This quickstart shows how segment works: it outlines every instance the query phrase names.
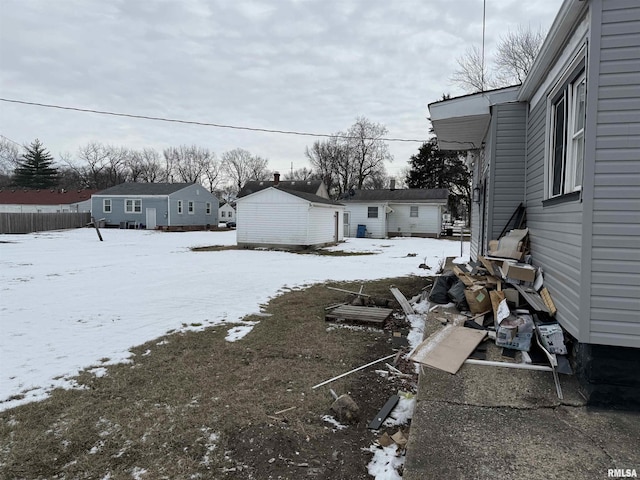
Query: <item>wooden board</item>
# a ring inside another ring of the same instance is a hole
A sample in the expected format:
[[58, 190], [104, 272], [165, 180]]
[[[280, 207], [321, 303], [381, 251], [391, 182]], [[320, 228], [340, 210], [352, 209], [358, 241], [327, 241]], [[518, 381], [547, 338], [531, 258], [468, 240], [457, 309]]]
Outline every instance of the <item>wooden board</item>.
[[425, 340], [414, 350], [409, 359], [427, 366], [445, 371], [452, 374], [456, 373], [465, 361], [487, 334], [487, 331], [473, 329], [451, 325], [447, 325], [441, 330], [435, 333]]
[[358, 323], [371, 323], [381, 325], [390, 317], [393, 312], [392, 309], [373, 307], [368, 307], [347, 305], [343, 305], [329, 312], [325, 313], [325, 321], [344, 321]]
[[404, 295], [399, 291], [397, 287], [392, 286], [390, 289], [391, 292], [401, 306], [403, 310], [406, 315], [411, 315], [416, 313], [413, 308], [409, 303]]
[[369, 429], [378, 430], [382, 425], [385, 420], [398, 403], [400, 398], [398, 395], [392, 395], [386, 403], [378, 413], [374, 419], [372, 419], [368, 426]]

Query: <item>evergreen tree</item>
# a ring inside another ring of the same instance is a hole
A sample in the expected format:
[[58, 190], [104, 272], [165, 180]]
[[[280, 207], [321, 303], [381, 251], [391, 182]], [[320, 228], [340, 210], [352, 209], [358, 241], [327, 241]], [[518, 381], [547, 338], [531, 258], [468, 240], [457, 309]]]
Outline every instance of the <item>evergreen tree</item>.
[[37, 139], [24, 149], [26, 150], [14, 171], [14, 178], [13, 183], [18, 186], [30, 188], [41, 189], [53, 187], [58, 184], [58, 170], [53, 166], [54, 160], [50, 153], [46, 150], [40, 141]]
[[450, 213], [455, 217], [459, 217], [469, 210], [471, 203], [471, 175], [465, 164], [461, 152], [455, 151], [443, 151], [438, 148], [437, 139], [434, 137], [422, 144], [418, 153], [410, 157], [410, 170], [406, 178], [406, 182], [409, 188], [426, 188], [430, 189], [443, 188], [449, 189], [450, 194], [448, 204]]

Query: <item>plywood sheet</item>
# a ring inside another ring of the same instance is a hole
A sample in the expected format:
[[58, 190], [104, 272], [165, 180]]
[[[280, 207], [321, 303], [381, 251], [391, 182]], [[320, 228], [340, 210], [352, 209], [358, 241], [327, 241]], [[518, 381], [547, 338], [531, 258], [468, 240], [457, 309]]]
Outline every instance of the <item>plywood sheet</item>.
[[458, 371], [464, 362], [486, 336], [486, 331], [451, 325], [447, 325], [441, 330], [435, 333], [422, 342], [410, 356], [410, 360], [414, 361], [427, 366], [445, 371], [454, 375]]

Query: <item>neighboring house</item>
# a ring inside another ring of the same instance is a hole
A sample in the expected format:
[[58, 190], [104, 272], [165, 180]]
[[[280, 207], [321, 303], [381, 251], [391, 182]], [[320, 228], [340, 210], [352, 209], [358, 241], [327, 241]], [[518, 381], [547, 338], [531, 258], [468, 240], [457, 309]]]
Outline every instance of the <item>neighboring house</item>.
[[73, 212], [89, 212], [91, 209], [91, 196], [97, 190], [76, 190], [54, 189], [31, 190], [15, 188], [4, 188], [0, 190], [0, 212], [11, 213], [50, 213]]
[[237, 227], [237, 242], [240, 247], [271, 247], [300, 249], [314, 248], [336, 243], [344, 239], [342, 218], [344, 211], [344, 206], [327, 198], [307, 191], [311, 188], [320, 193], [326, 192], [324, 185], [310, 185], [316, 182], [279, 182], [279, 175], [275, 174], [274, 182], [249, 182], [241, 191], [236, 201], [236, 209], [239, 220]]
[[362, 225], [366, 229], [364, 233], [365, 237], [380, 238], [400, 236], [435, 237], [440, 235], [442, 224], [442, 216], [447, 205], [448, 189], [377, 189], [375, 190], [351, 190], [353, 194], [342, 200], [345, 205], [344, 222], [345, 236], [352, 237], [363, 236]]
[[231, 203], [227, 202], [220, 206], [218, 210], [218, 217], [220, 222], [236, 221], [236, 210]]
[[428, 107], [441, 149], [467, 150], [474, 163], [474, 200], [472, 220], [472, 258], [487, 252], [487, 242], [500, 233], [519, 204], [524, 204], [533, 262], [543, 269], [545, 282], [557, 307], [557, 319], [577, 342], [576, 359], [586, 393], [599, 402], [612, 393], [640, 397], [640, 376], [636, 373], [640, 358], [640, 2], [634, 0], [565, 0], [526, 80], [521, 86], [435, 102]]
[[144, 228], [148, 229], [163, 228], [207, 228], [218, 224], [218, 200], [205, 188], [199, 184], [187, 183], [125, 183], [100, 191], [92, 196], [92, 214], [96, 220], [109, 226], [119, 226], [123, 228]]

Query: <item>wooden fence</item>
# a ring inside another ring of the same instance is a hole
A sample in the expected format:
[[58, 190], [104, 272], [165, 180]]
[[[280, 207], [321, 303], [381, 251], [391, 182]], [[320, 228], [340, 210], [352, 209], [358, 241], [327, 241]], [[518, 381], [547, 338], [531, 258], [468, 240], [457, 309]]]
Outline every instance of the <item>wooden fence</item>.
[[91, 214], [87, 212], [85, 213], [66, 212], [64, 213], [0, 213], [0, 233], [5, 234], [20, 234], [44, 231], [79, 228], [86, 226], [91, 220]]

